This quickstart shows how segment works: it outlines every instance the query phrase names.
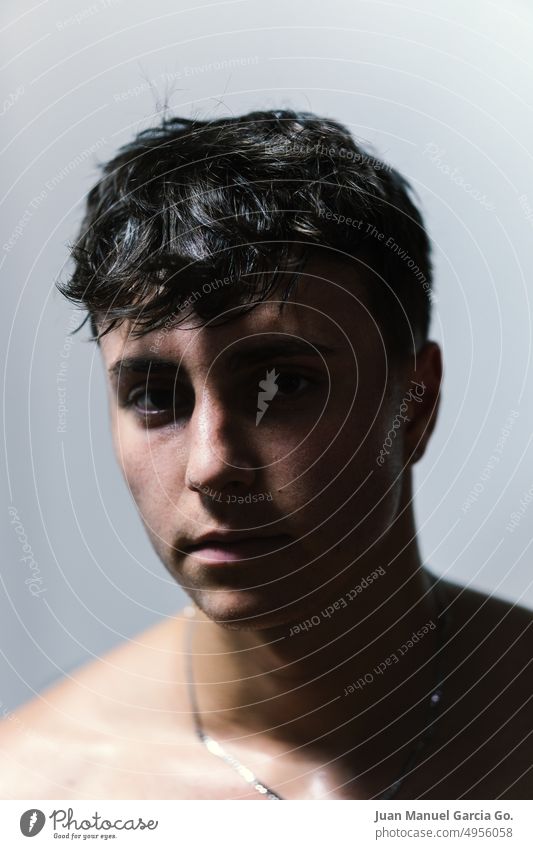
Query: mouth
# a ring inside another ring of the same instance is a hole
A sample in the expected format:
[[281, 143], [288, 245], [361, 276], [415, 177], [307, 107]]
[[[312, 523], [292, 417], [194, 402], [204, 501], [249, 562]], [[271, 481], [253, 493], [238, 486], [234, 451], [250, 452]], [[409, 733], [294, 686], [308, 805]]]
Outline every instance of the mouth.
[[269, 554], [280, 553], [293, 540], [287, 535], [277, 535], [270, 537], [251, 537], [244, 539], [235, 539], [231, 541], [227, 539], [219, 539], [205, 540], [194, 545], [187, 546], [184, 550], [195, 558], [207, 563], [224, 563], [245, 560]]

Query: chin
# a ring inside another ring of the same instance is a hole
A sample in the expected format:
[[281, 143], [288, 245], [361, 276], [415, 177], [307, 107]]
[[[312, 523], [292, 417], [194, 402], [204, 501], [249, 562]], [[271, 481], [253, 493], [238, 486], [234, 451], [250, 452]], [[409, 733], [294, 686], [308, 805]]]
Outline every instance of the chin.
[[283, 608], [276, 608], [280, 598], [273, 600], [270, 593], [266, 593], [260, 589], [239, 591], [231, 590], [196, 590], [187, 592], [196, 605], [207, 617], [220, 626], [229, 630], [242, 631], [257, 631], [284, 628], [288, 631], [291, 625], [302, 616], [308, 615], [309, 605], [305, 605], [305, 612], [301, 612], [303, 607], [296, 602], [288, 606], [285, 602]]
[[177, 582], [208, 619], [229, 630], [256, 631], [280, 628], [288, 634], [292, 625], [302, 621], [321, 610], [326, 601], [323, 597], [323, 589], [316, 584], [320, 571], [314, 567], [295, 571], [296, 555], [292, 563], [285, 562], [280, 558], [264, 558], [263, 563], [250, 561], [249, 565], [235, 563], [212, 566], [193, 557], [170, 558], [165, 565]]

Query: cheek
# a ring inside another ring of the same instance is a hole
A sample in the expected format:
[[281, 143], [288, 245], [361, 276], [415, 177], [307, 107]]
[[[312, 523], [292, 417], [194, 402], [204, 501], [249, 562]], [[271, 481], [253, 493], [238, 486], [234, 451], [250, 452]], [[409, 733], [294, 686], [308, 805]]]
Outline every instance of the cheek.
[[113, 440], [118, 461], [131, 494], [144, 520], [151, 526], [164, 524], [165, 516], [171, 513], [179, 495], [180, 478], [180, 466], [178, 453], [170, 440], [162, 438], [131, 425], [127, 422], [122, 422], [113, 429]]
[[391, 418], [390, 406], [379, 408], [379, 399], [366, 402], [361, 399], [353, 408], [348, 417], [332, 414], [324, 418], [322, 427], [316, 429], [305, 441], [288, 462], [291, 484], [287, 489], [287, 501], [303, 509], [294, 516], [299, 525], [309, 530], [320, 527], [315, 533], [322, 535], [340, 533], [357, 525], [372, 536], [388, 527], [398, 508], [402, 489], [402, 436], [399, 432], [385, 463], [379, 463], [380, 453], [389, 429], [388, 423]]

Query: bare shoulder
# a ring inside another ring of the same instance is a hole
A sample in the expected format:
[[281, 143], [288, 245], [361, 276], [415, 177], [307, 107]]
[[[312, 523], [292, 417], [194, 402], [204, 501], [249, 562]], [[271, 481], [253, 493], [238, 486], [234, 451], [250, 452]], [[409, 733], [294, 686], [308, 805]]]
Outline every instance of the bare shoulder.
[[516, 712], [512, 727], [517, 728], [521, 716], [533, 728], [533, 714], [530, 701], [533, 697], [533, 611], [523, 606], [482, 592], [447, 583], [446, 592], [448, 600], [447, 611], [450, 627], [449, 656], [454, 676], [463, 689], [476, 693], [499, 714]]
[[[171, 752], [186, 761], [190, 737], [183, 669], [182, 636], [185, 618], [181, 610], [176, 616], [162, 621], [116, 647], [101, 657], [83, 665], [27, 703], [16, 709], [0, 723], [0, 748], [3, 764], [0, 780], [0, 798], [134, 798], [149, 797], [154, 768], [161, 768], [161, 751]], [[164, 798], [159, 782], [157, 797]], [[175, 773], [171, 795], [176, 793]]]
[[445, 685], [450, 706], [448, 732], [466, 763], [472, 766], [465, 770], [465, 786], [462, 790], [464, 798], [531, 798], [533, 784], [533, 611], [521, 605], [484, 593], [450, 584], [445, 584], [450, 622], [449, 652], [447, 665], [450, 676]]
[[499, 645], [499, 655], [505, 653], [511, 659], [519, 661], [522, 656], [532, 656], [533, 610], [515, 602], [507, 601], [495, 595], [468, 588], [445, 581], [444, 586], [447, 603], [447, 613], [456, 633], [467, 637], [471, 647], [484, 645], [492, 650], [496, 640]]

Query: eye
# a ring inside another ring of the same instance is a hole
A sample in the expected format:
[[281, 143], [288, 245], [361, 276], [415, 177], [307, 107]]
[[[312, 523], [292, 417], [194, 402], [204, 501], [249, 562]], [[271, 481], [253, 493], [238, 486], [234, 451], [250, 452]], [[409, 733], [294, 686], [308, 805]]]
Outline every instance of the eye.
[[274, 384], [278, 387], [276, 395], [295, 395], [303, 391], [311, 385], [311, 381], [307, 378], [295, 372], [280, 372]]
[[137, 412], [143, 415], [147, 416], [159, 414], [173, 410], [175, 402], [174, 393], [166, 389], [150, 387], [145, 387], [132, 391], [128, 397], [127, 404]]
[[145, 380], [128, 388], [124, 387], [124, 391], [118, 395], [120, 405], [135, 416], [146, 427], [158, 427], [176, 423], [189, 415], [194, 404], [194, 395], [187, 386], [176, 382], [173, 378], [167, 381], [159, 377], [153, 379]]

